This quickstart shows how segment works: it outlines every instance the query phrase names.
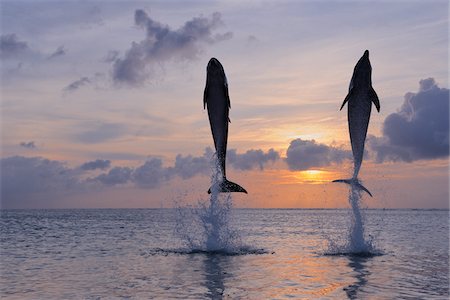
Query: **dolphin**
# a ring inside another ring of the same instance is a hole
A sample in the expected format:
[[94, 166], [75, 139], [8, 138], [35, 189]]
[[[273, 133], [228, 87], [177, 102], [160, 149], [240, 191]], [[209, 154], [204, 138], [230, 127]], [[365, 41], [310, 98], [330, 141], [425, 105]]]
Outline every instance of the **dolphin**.
[[[229, 116], [230, 102], [227, 79], [222, 64], [215, 58], [211, 58], [207, 66], [207, 75], [203, 101], [204, 105], [204, 109], [207, 107], [210, 124], [220, 171], [221, 179], [219, 182], [218, 190], [225, 193], [234, 192], [239, 192], [248, 193], [245, 189], [233, 182], [227, 180], [226, 176], [225, 167], [227, 144]], [[211, 194], [212, 187], [207, 191]]]
[[364, 151], [364, 146], [371, 112], [372, 102], [373, 102], [378, 112], [380, 111], [380, 105], [378, 97], [372, 86], [372, 82], [371, 78], [372, 68], [369, 59], [369, 51], [366, 49], [363, 55], [356, 64], [349, 86], [349, 91], [340, 109], [341, 110], [348, 101], [348, 123], [353, 156], [354, 158], [354, 172], [351, 179], [340, 179], [332, 181], [334, 182], [344, 182], [355, 186], [359, 189], [366, 191], [371, 197], [372, 195], [368, 189], [363, 186], [359, 181], [357, 177], [362, 163]]

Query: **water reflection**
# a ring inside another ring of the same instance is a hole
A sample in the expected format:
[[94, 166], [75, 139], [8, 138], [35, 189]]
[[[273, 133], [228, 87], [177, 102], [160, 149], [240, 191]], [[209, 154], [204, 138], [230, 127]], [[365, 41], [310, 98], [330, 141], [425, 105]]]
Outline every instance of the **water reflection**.
[[225, 290], [225, 286], [224, 281], [229, 275], [226, 270], [224, 270], [223, 266], [227, 266], [229, 261], [230, 257], [218, 254], [207, 254], [204, 260], [204, 264], [205, 286], [208, 291], [207, 296], [211, 299], [223, 299], [224, 294]]
[[356, 283], [347, 286], [344, 289], [348, 298], [351, 299], [359, 299], [358, 293], [368, 282], [367, 278], [371, 273], [367, 268], [366, 264], [370, 257], [354, 256], [348, 256], [349, 261], [348, 266], [353, 269], [354, 277], [356, 279]]

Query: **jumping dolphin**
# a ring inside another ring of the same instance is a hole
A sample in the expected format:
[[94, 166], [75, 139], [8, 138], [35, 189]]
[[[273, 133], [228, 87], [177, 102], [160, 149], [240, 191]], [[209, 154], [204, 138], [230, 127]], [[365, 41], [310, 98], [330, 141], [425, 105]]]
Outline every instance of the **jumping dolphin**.
[[[211, 58], [207, 66], [207, 77], [203, 101], [205, 110], [207, 105], [209, 119], [218, 161], [222, 179], [219, 184], [219, 192], [240, 192], [247, 193], [246, 190], [237, 184], [227, 180], [226, 177], [225, 166], [227, 145], [228, 129], [230, 102], [227, 79], [222, 64], [215, 58]], [[211, 193], [211, 187], [207, 193]]]
[[363, 159], [365, 141], [371, 112], [372, 101], [373, 102], [378, 112], [380, 111], [380, 105], [378, 97], [372, 86], [371, 75], [372, 70], [369, 58], [369, 52], [367, 49], [359, 60], [354, 69], [353, 75], [350, 82], [349, 91], [340, 109], [341, 110], [348, 101], [348, 123], [353, 156], [354, 158], [354, 171], [352, 179], [340, 179], [332, 181], [334, 182], [344, 182], [355, 186], [365, 191], [371, 196], [373, 195], [364, 186], [360, 184], [357, 178]]

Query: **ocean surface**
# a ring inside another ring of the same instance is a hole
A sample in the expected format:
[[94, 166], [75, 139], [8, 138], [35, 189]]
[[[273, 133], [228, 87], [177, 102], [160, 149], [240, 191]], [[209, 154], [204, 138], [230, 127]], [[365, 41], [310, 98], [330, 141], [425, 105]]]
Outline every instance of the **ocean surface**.
[[[1, 210], [0, 299], [225, 299], [449, 299], [449, 210], [363, 210], [365, 239], [372, 241], [372, 253], [367, 255], [350, 255], [340, 251], [348, 242], [351, 223], [351, 210], [253, 209], [232, 209], [228, 221], [233, 246], [227, 250], [210, 251], [192, 246], [192, 239], [197, 233], [200, 241], [204, 232], [192, 224], [197, 216], [191, 212], [184, 214], [178, 209], [87, 209], [83, 210]], [[191, 223], [180, 221], [180, 216], [193, 219]]]

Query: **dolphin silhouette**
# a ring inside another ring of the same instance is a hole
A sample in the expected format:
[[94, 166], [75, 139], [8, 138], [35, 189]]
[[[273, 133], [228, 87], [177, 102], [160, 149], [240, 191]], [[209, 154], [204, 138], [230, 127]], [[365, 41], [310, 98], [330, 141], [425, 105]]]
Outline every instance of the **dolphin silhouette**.
[[363, 186], [359, 181], [357, 177], [362, 163], [364, 151], [364, 146], [371, 112], [372, 102], [373, 102], [378, 112], [380, 111], [380, 105], [378, 97], [372, 86], [372, 82], [371, 78], [372, 68], [369, 59], [369, 51], [366, 49], [363, 55], [356, 64], [349, 86], [349, 91], [340, 109], [341, 110], [348, 101], [348, 123], [353, 156], [354, 158], [354, 172], [351, 179], [340, 179], [332, 181], [334, 182], [344, 182], [355, 186], [359, 189], [366, 191], [371, 197], [372, 195], [368, 189]]
[[[222, 64], [215, 58], [211, 58], [207, 66], [207, 76], [203, 99], [204, 109], [207, 107], [210, 124], [220, 170], [222, 179], [219, 182], [218, 191], [227, 193], [230, 192], [240, 192], [247, 193], [246, 190], [237, 184], [226, 179], [226, 173], [225, 168], [227, 144], [230, 102], [227, 79]], [[211, 193], [212, 186], [207, 193]]]

